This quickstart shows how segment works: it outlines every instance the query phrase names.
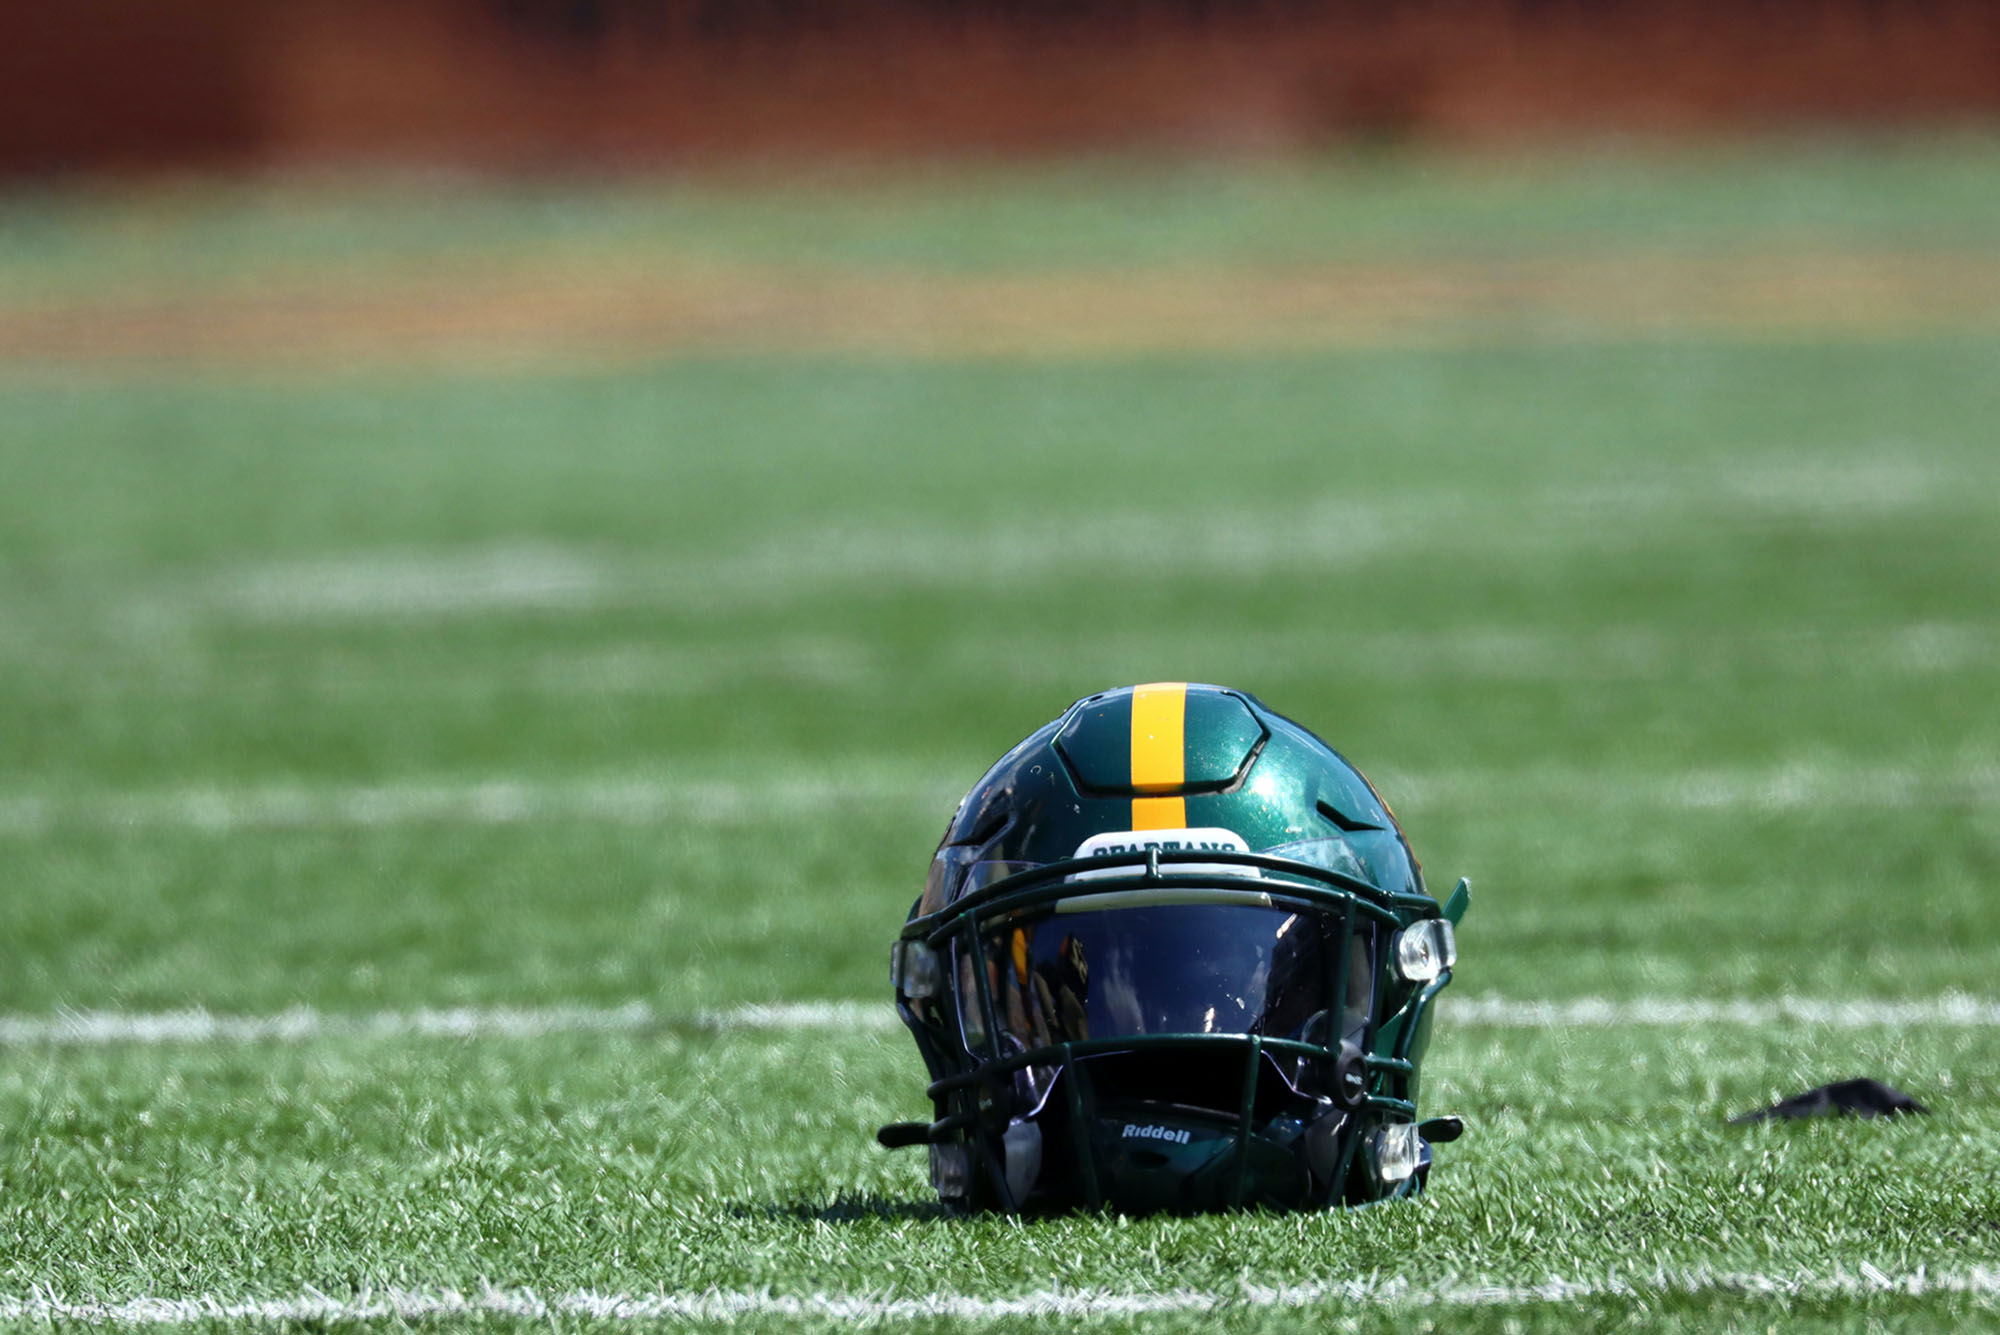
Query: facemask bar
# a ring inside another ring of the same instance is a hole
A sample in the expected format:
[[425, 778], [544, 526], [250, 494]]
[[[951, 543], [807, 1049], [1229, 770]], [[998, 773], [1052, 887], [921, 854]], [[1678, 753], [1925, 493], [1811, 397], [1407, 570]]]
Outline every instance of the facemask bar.
[[[916, 1033], [932, 1070], [946, 1072], [926, 1089], [942, 1114], [929, 1125], [908, 1125], [893, 1143], [956, 1144], [977, 1161], [968, 1166], [987, 1180], [1002, 1209], [1019, 1209], [981, 1122], [996, 1118], [995, 1096], [1016, 1069], [1051, 1066], [1068, 1105], [1077, 1165], [1087, 1202], [1094, 1208], [1103, 1203], [1089, 1130], [1097, 1102], [1086, 1059], [1090, 1056], [1201, 1045], [1244, 1051], [1230, 1203], [1239, 1205], [1245, 1190], [1259, 1077], [1266, 1054], [1291, 1055], [1339, 1069], [1344, 1023], [1336, 1020], [1325, 1044], [1255, 1034], [1155, 1034], [1066, 1041], [1007, 1054], [978, 934], [990, 922], [1075, 899], [1144, 894], [1171, 903], [1173, 891], [1255, 894], [1271, 905], [1336, 915], [1339, 924], [1327, 997], [1344, 1018], [1353, 934], [1365, 920], [1386, 949], [1392, 949], [1398, 933], [1440, 917], [1440, 906], [1427, 895], [1390, 892], [1340, 872], [1289, 859], [1215, 851], [1150, 849], [1128, 855], [1079, 858], [1041, 866], [979, 887], [939, 911], [907, 922], [898, 944], [919, 943], [940, 961], [972, 961], [972, 997], [960, 989], [956, 1004], [977, 1006], [983, 1040], [974, 1052], [960, 1016], [947, 1017], [960, 1031], [943, 1042], [912, 1012], [899, 987], [898, 1009]], [[1414, 1122], [1415, 1106], [1403, 1093], [1416, 1067], [1409, 1055], [1425, 1013], [1452, 975], [1448, 961], [1385, 1015], [1386, 990], [1373, 985], [1361, 1043], [1360, 1097], [1354, 1102], [1337, 1169], [1326, 1183], [1324, 1206], [1338, 1203], [1369, 1128], [1384, 1122]], [[1396, 1028], [1390, 1056], [1376, 1053], [1383, 1029]], [[1390, 973], [1390, 962], [1370, 952], [1377, 982]], [[1414, 1190], [1414, 1175], [1384, 1193], [1398, 1197]]]

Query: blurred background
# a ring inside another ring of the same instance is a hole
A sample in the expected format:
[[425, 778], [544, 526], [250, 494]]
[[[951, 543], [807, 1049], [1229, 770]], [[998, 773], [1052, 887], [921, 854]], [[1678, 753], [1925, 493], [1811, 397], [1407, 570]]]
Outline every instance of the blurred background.
[[[11, 202], [0, 354], [16, 361], [331, 361], [843, 348], [907, 355], [1087, 347], [1294, 346], [1549, 322], [1668, 329], [1695, 324], [1808, 327], [1979, 319], [1993, 276], [1963, 256], [2000, 97], [2000, 14], [1979, 0], [1690, 2], [1046, 0], [983, 7], [944, 0], [354, 0], [80, 2], [13, 9], [0, 44], [0, 176]], [[1362, 253], [1423, 262], [1333, 274], [1325, 266]], [[1855, 255], [1856, 232], [1925, 242]], [[1747, 243], [1767, 253], [1740, 272], [1715, 251]]]
[[1354, 0], [1032, 0], [983, 6], [946, 0], [289, 0], [162, 0], [145, 6], [84, 0], [71, 5], [14, 7], [0, 64], [0, 172], [255, 167], [394, 162], [509, 169], [728, 164], [752, 155], [806, 158], [1164, 149], [1205, 152], [1314, 150], [1357, 140], [1443, 139], [1488, 143], [1555, 133], [1735, 131], [1778, 125], [1878, 126], [1962, 122], [2000, 109], [2000, 17], [1978, 0], [1760, 0], [1749, 5], [1712, 0], [1428, 0], [1399, 4]]
[[[1932, 948], [1978, 918], [1993, 834], [2000, 283], [2000, 8], [1974, 0], [1424, 0], [1023, 0], [400, 0], [83, 0], [12, 7], [0, 22], [0, 821], [12, 833], [0, 989], [6, 1007], [367, 1005], [879, 996], [880, 955], [954, 800], [1003, 749], [1079, 696], [1116, 682], [1189, 679], [1238, 684], [1322, 731], [1379, 781], [1439, 874], [1499, 879], [1468, 935], [1471, 985], [1515, 994], [1733, 991], [1984, 986], [1979, 956]], [[1875, 899], [1888, 881], [1917, 908], [1886, 932]], [[1754, 945], [1734, 930], [1748, 902], [1770, 904]]]

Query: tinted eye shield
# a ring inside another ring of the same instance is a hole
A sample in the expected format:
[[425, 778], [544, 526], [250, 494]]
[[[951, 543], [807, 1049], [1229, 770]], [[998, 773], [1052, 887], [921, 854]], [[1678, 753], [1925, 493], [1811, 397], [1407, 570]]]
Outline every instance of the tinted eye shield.
[[[1366, 1079], [1358, 1103], [1396, 1118], [1415, 1115], [1411, 1102], [1376, 1092], [1379, 1077], [1413, 1069], [1407, 1055], [1425, 1008], [1449, 980], [1455, 951], [1446, 912], [1427, 895], [1390, 892], [1338, 871], [1291, 859], [1216, 850], [1152, 850], [1078, 858], [1032, 868], [980, 886], [939, 911], [907, 922], [891, 959], [899, 1009], [913, 1027], [925, 1023], [909, 1006], [942, 992], [942, 974], [955, 942], [962, 957], [981, 959], [980, 935], [1011, 919], [1153, 904], [1244, 904], [1318, 914], [1339, 924], [1341, 939], [1358, 930], [1380, 931], [1398, 943], [1421, 935], [1425, 950], [1391, 950], [1397, 988], [1394, 1012], [1372, 1016], [1363, 1048]], [[995, 1000], [984, 969], [971, 969], [974, 995], [958, 1001], [981, 1009], [976, 1067], [934, 1081], [928, 1092], [936, 1099], [1025, 1066], [1066, 1065], [1074, 1059], [1109, 1053], [1206, 1045], [1243, 1050], [1252, 1069], [1260, 1052], [1328, 1062], [1339, 1057], [1336, 1045], [1258, 1034], [1159, 1033], [1074, 1040], [1003, 1052]], [[1349, 954], [1344, 948], [1333, 953], [1328, 996], [1345, 996]], [[924, 1139], [941, 1141], [974, 1119], [969, 1111], [933, 1123]], [[1399, 966], [1402, 959], [1421, 957], [1427, 964], [1413, 974]], [[1388, 1053], [1378, 1052], [1380, 1037], [1393, 1026]]]

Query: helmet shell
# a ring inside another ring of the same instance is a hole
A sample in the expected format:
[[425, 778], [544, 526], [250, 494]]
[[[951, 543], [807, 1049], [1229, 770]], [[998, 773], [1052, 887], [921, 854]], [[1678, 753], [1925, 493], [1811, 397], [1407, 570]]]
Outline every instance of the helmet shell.
[[[1357, 768], [1310, 730], [1274, 712], [1248, 693], [1219, 686], [1177, 683], [1112, 689], [1081, 699], [1009, 751], [972, 787], [955, 812], [939, 847], [966, 850], [956, 861], [1043, 864], [1068, 858], [1095, 836], [1126, 830], [1228, 830], [1256, 851], [1317, 839], [1339, 839], [1352, 853], [1354, 875], [1388, 892], [1425, 893], [1421, 869], [1392, 811]], [[1149, 716], [1164, 714], [1155, 697], [1184, 691], [1180, 774], [1161, 777], [1152, 763], [1167, 759], [1175, 739], [1144, 736]], [[918, 912], [927, 914], [948, 906], [965, 889], [962, 881], [929, 885]]]
[[[1450, 959], [1428, 979], [1399, 971], [1401, 934], [1441, 915], [1394, 814], [1359, 771], [1318, 736], [1241, 691], [1208, 684], [1157, 683], [1106, 690], [1077, 701], [998, 760], [957, 805], [895, 951], [897, 1006], [932, 1074], [936, 1121], [884, 1129], [884, 1144], [929, 1143], [933, 1182], [946, 1202], [976, 1208], [1201, 1209], [1346, 1203], [1418, 1190], [1430, 1161], [1414, 1123], [1419, 1064], [1428, 1040], [1431, 1001], [1450, 978]], [[1153, 999], [1188, 997], [1198, 973], [1244, 1030], [1218, 1030], [1214, 1006], [1197, 1023], [1093, 1014], [1107, 993], [1128, 1007], [1140, 981]], [[1214, 960], [1260, 958], [1234, 990]], [[1219, 918], [1163, 920], [1197, 903]], [[1368, 1174], [1388, 1161], [1415, 1163], [1414, 1172]], [[1455, 953], [1447, 925], [1435, 949]], [[1292, 1010], [1277, 998], [1313, 1000]]]

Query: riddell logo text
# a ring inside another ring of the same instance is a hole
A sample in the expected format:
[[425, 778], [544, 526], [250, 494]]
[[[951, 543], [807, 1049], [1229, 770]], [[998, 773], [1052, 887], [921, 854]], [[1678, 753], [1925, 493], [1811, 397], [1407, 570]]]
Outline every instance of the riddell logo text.
[[1185, 1145], [1190, 1142], [1190, 1133], [1184, 1130], [1175, 1130], [1163, 1126], [1153, 1125], [1125, 1124], [1122, 1133], [1122, 1138], [1152, 1140]]

